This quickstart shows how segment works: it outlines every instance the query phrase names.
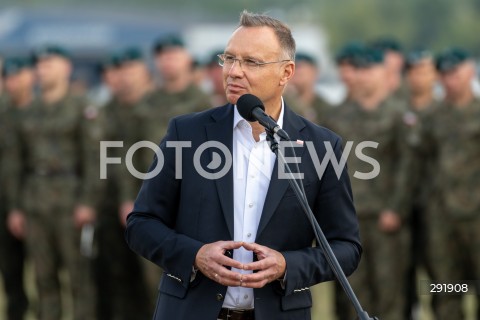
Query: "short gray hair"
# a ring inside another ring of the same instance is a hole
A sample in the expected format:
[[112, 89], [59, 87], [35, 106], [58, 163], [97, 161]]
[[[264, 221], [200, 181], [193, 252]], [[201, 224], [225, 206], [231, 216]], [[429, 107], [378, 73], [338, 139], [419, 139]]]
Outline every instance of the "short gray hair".
[[274, 32], [277, 37], [279, 42], [282, 49], [287, 55], [289, 59], [293, 60], [295, 59], [296, 45], [295, 41], [292, 35], [290, 28], [284, 23], [279, 20], [264, 14], [258, 14], [249, 12], [245, 10], [241, 13], [240, 18], [239, 27], [268, 27], [272, 28]]

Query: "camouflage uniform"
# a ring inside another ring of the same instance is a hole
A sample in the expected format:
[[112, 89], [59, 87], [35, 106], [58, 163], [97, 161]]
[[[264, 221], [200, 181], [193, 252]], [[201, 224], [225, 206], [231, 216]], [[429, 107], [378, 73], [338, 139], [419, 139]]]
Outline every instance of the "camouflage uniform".
[[68, 95], [53, 105], [45, 105], [39, 101], [35, 102], [26, 115], [17, 131], [17, 145], [12, 151], [16, 158], [15, 162], [21, 164], [20, 169], [23, 177], [16, 186], [11, 186], [10, 207], [22, 209], [27, 214], [27, 247], [34, 264], [39, 302], [39, 319], [61, 319], [61, 292], [58, 273], [61, 266], [65, 267], [68, 273], [73, 300], [73, 319], [95, 319], [95, 303], [96, 299], [90, 267], [90, 260], [80, 254], [80, 230], [74, 226], [73, 214], [75, 206], [79, 204], [95, 207], [100, 185], [98, 166], [99, 153], [98, 149], [101, 131], [96, 120], [97, 111], [86, 105], [83, 99]]
[[316, 124], [323, 125], [326, 117], [332, 107], [320, 97], [317, 94], [314, 99], [311, 104], [312, 105], [307, 106], [303, 104], [297, 99], [293, 97], [286, 97], [286, 102], [295, 112], [304, 117], [310, 121]]
[[[364, 251], [359, 267], [355, 273], [350, 277], [350, 281], [362, 305], [370, 314], [386, 320], [397, 319], [403, 319], [405, 258], [407, 239], [406, 229], [402, 227], [399, 231], [388, 233], [380, 231], [378, 227], [380, 213], [386, 209], [390, 209], [405, 218], [399, 200], [404, 198], [397, 189], [402, 144], [400, 140], [402, 107], [395, 100], [387, 99], [374, 111], [364, 111], [357, 103], [349, 102], [334, 109], [325, 126], [338, 133], [346, 144], [349, 140], [354, 142], [348, 161], [354, 199], [357, 212]], [[361, 153], [376, 160], [380, 165], [380, 174], [373, 179], [364, 180], [354, 177], [354, 172], [368, 173], [372, 171], [372, 165], [360, 159], [355, 153], [355, 146], [364, 141], [371, 141], [379, 143], [377, 148], [365, 148]], [[342, 310], [340, 316], [346, 319], [355, 319], [353, 307], [349, 307], [349, 311]]]
[[[457, 280], [480, 280], [480, 150], [478, 142], [480, 137], [480, 100], [474, 100], [468, 105], [460, 109], [443, 102], [439, 107], [428, 115], [422, 143], [421, 157], [432, 155], [434, 163], [429, 179], [433, 181], [430, 204], [428, 212], [429, 234], [429, 246], [428, 251], [433, 273], [433, 281], [451, 283]], [[434, 309], [437, 319], [463, 319], [461, 295], [437, 295]]]
[[[127, 105], [113, 99], [104, 107], [106, 120], [105, 127], [107, 141], [123, 141], [123, 148], [114, 148], [108, 149], [108, 157], [118, 157], [122, 159], [122, 165], [110, 165], [107, 170], [106, 190], [99, 206], [103, 214], [99, 221], [99, 252], [98, 261], [99, 283], [103, 283], [99, 290], [106, 296], [100, 297], [100, 303], [103, 308], [102, 319], [123, 319], [127, 320], [142, 319], [148, 319], [152, 316], [150, 312], [155, 298], [147, 297], [146, 286], [144, 275], [136, 255], [129, 249], [124, 240], [124, 227], [120, 224], [119, 215], [120, 203], [127, 201], [133, 201], [141, 185], [141, 181], [130, 174], [125, 165], [125, 156], [128, 149], [136, 142], [145, 140], [144, 124], [146, 120], [138, 109], [146, 100], [134, 105]], [[134, 164], [136, 169], [142, 172], [146, 171], [143, 158], [138, 156], [145, 150], [141, 149], [134, 155]], [[160, 273], [158, 267], [156, 272]]]
[[410, 252], [410, 260], [408, 268], [407, 281], [407, 296], [406, 315], [410, 315], [414, 306], [419, 303], [418, 299], [417, 272], [418, 268], [423, 268], [431, 277], [431, 265], [427, 256], [427, 245], [429, 229], [426, 214], [432, 187], [430, 178], [433, 172], [431, 172], [433, 163], [431, 155], [427, 154], [420, 155], [422, 143], [422, 131], [424, 130], [426, 118], [431, 111], [436, 107], [436, 103], [434, 102], [420, 111], [410, 107], [403, 115], [402, 137], [405, 143], [405, 149], [402, 153], [404, 158], [407, 158], [407, 162], [402, 172], [400, 184], [403, 190], [410, 190], [403, 194], [405, 198], [401, 202], [407, 213], [410, 224], [409, 227], [411, 231]]
[[0, 269], [8, 302], [7, 303], [7, 315], [0, 318], [6, 318], [12, 320], [19, 320], [23, 318], [28, 306], [28, 302], [24, 287], [23, 274], [24, 268], [25, 252], [23, 242], [13, 237], [8, 230], [6, 222], [7, 218], [7, 195], [5, 191], [9, 189], [10, 183], [6, 180], [7, 173], [10, 169], [7, 158], [9, 153], [9, 149], [13, 148], [15, 142], [12, 133], [12, 127], [16, 125], [16, 118], [17, 110], [12, 108], [5, 109], [0, 105], [0, 167], [1, 171], [0, 176]]
[[[146, 129], [148, 140], [158, 144], [166, 133], [169, 120], [176, 116], [189, 113], [202, 111], [212, 107], [208, 96], [192, 83], [184, 91], [176, 93], [170, 93], [160, 87], [152, 96], [148, 98], [148, 105], [153, 109], [149, 112], [152, 116], [147, 123], [147, 127]], [[153, 159], [153, 155], [150, 161]]]

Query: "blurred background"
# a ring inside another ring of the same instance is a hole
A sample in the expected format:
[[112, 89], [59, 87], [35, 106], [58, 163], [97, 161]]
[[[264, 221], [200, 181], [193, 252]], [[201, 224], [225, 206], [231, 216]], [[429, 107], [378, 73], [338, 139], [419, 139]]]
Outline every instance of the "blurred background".
[[216, 0], [194, 1], [138, 0], [134, 2], [123, 0], [85, 0], [81, 1], [65, 0], [3, 0], [0, 5], [0, 53], [7, 55], [23, 53], [47, 42], [63, 45], [73, 53], [75, 64], [74, 79], [85, 81], [90, 88], [98, 83], [99, 77], [94, 66], [99, 60], [112, 51], [130, 46], [139, 46], [149, 53], [154, 40], [166, 33], [182, 33], [187, 46], [199, 62], [206, 59], [212, 51], [223, 48], [243, 9], [259, 12], [266, 12], [287, 22], [292, 26], [299, 49], [311, 53], [319, 59], [322, 70], [319, 81], [328, 89], [325, 97], [335, 103], [341, 94], [335, 86], [337, 79], [331, 56], [348, 40], [368, 41], [385, 36], [391, 36], [398, 40], [406, 50], [422, 47], [436, 52], [453, 45], [465, 48], [476, 56], [480, 53], [480, 44], [476, 32], [480, 15], [480, 0], [460, 0], [455, 2], [444, 0], [394, 0], [390, 1], [374, 0], [357, 1], [353, 0], [306, 0], [222, 1]]
[[[28, 55], [32, 49], [46, 43], [54, 43], [67, 48], [72, 55], [74, 68], [73, 81], [94, 98], [93, 93], [102, 81], [98, 65], [105, 57], [118, 50], [133, 46], [141, 48], [147, 58], [149, 65], [153, 69], [151, 51], [153, 42], [163, 35], [174, 33], [181, 34], [188, 49], [199, 63], [206, 62], [214, 51], [223, 49], [238, 20], [240, 12], [244, 9], [255, 12], [265, 12], [286, 22], [291, 26], [299, 49], [314, 56], [319, 61], [320, 73], [317, 87], [327, 101], [337, 105], [344, 99], [345, 89], [339, 79], [334, 57], [336, 52], [348, 41], [355, 40], [368, 42], [377, 38], [386, 36], [393, 37], [401, 43], [405, 51], [422, 48], [437, 52], [451, 46], [463, 47], [472, 53], [477, 61], [480, 54], [480, 42], [478, 36], [480, 12], [480, 0], [362, 0], [271, 0], [255, 1], [251, 0], [235, 1], [205, 0], [200, 1], [186, 0], [81, 0], [2, 0], [0, 4], [0, 56]], [[334, 320], [332, 284], [323, 284], [315, 288], [314, 319]], [[36, 295], [33, 283], [32, 268], [28, 264], [26, 274], [28, 295], [34, 300]], [[431, 319], [431, 312], [428, 306], [430, 296], [421, 296], [422, 307], [419, 319]], [[465, 303], [466, 310], [473, 310], [475, 302], [474, 296], [468, 296]], [[0, 289], [0, 316], [5, 306], [3, 293]], [[472, 320], [476, 317], [470, 311], [468, 319]], [[28, 319], [33, 319], [33, 312], [29, 311]], [[67, 310], [71, 300], [65, 302]], [[68, 313], [65, 319], [70, 319]]]

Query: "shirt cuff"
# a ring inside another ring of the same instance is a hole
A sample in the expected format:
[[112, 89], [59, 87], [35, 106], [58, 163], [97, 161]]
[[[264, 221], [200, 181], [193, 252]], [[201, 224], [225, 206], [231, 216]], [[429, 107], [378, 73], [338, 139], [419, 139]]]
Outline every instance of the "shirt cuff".
[[190, 282], [193, 282], [195, 280], [197, 273], [199, 269], [197, 268], [194, 267], [196, 266], [192, 266], [192, 270], [190, 280]]
[[279, 282], [282, 289], [285, 290], [285, 286], [287, 274], [287, 271], [285, 271], [284, 277], [281, 279], [277, 279]]

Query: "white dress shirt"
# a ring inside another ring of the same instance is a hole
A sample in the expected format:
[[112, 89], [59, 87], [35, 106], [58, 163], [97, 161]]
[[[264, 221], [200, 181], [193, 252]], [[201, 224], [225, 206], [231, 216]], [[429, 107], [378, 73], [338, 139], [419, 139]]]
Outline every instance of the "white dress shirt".
[[[234, 203], [234, 241], [255, 242], [257, 231], [270, 181], [275, 161], [275, 155], [270, 149], [267, 141], [265, 132], [260, 134], [258, 143], [254, 140], [250, 123], [241, 117], [235, 105], [233, 128], [233, 157]], [[254, 308], [254, 294], [253, 289], [241, 287], [228, 287], [223, 307], [237, 309], [249, 309]], [[233, 251], [233, 259], [246, 264], [253, 261], [253, 252], [241, 248]], [[284, 103], [282, 98], [281, 112], [277, 123], [281, 128], [283, 124]], [[232, 267], [232, 271], [247, 274], [253, 271], [239, 270]]]

